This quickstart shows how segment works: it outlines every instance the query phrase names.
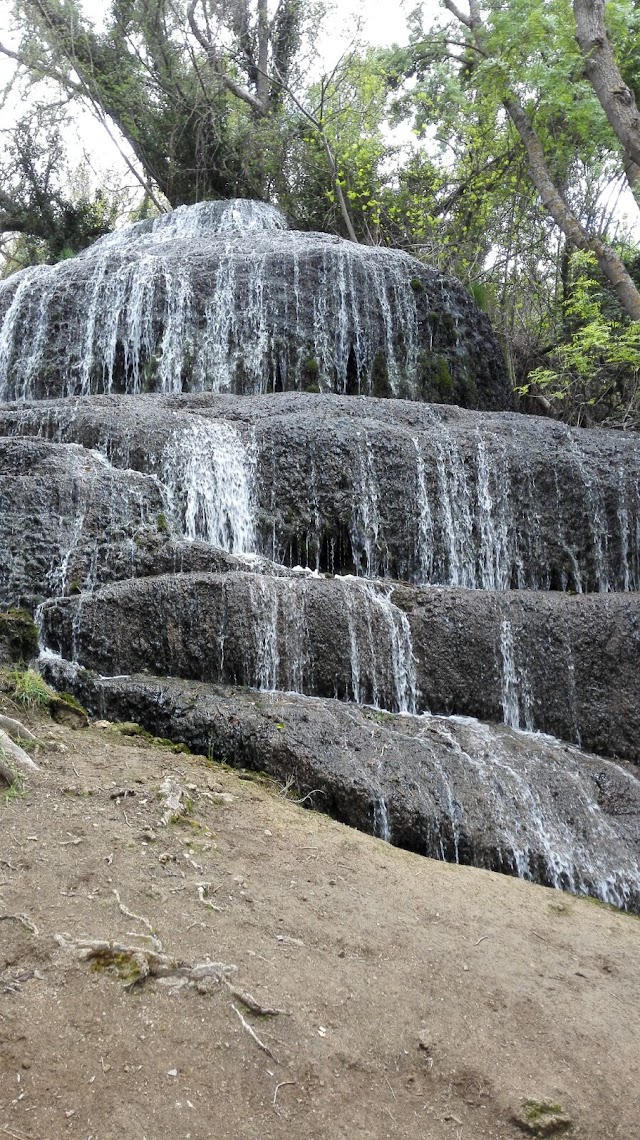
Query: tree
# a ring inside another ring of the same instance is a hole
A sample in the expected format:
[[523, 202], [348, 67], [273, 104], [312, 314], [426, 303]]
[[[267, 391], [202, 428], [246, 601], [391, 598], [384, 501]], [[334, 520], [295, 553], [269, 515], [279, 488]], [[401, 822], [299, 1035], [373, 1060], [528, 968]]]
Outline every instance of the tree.
[[612, 128], [622, 145], [625, 161], [625, 171], [633, 189], [640, 179], [640, 115], [633, 90], [626, 83], [619, 67], [605, 24], [605, 0], [574, 0], [573, 9], [576, 22], [576, 37], [584, 57], [585, 72], [594, 89]]
[[[558, 85], [562, 82], [553, 101], [557, 103], [560, 92], [571, 102], [578, 92], [566, 84], [573, 78], [566, 65], [574, 64], [566, 45], [566, 29], [570, 25], [563, 1], [547, 3], [534, 0], [509, 6], [508, 11], [492, 4], [489, 8], [489, 24], [484, 21], [477, 0], [469, 0], [468, 12], [462, 12], [453, 0], [444, 0], [444, 6], [450, 11], [461, 28], [466, 51], [473, 51], [477, 60], [470, 69], [477, 95], [499, 102], [515, 128], [526, 153], [531, 180], [544, 206], [571, 246], [594, 253], [601, 271], [618, 297], [626, 313], [634, 320], [640, 320], [640, 293], [618, 253], [598, 234], [589, 231], [569, 203], [567, 194], [553, 170], [554, 154], [545, 154], [544, 134], [548, 134], [548, 121], [540, 132], [535, 124], [536, 96], [552, 77]], [[527, 15], [531, 27], [533, 16], [545, 37], [531, 40], [523, 32], [522, 14]], [[570, 129], [573, 124], [584, 135], [585, 116], [581, 124], [574, 110], [566, 121]], [[550, 31], [555, 32], [556, 42], [549, 67], [547, 40]], [[545, 82], [539, 73], [541, 62], [549, 73]], [[558, 58], [558, 47], [566, 49]], [[526, 57], [518, 42], [525, 45]], [[602, 137], [601, 126], [596, 137]]]
[[103, 31], [99, 31], [84, 17], [80, 0], [16, 0], [15, 11], [21, 41], [16, 52], [0, 44], [0, 51], [13, 58], [32, 84], [52, 80], [69, 99], [86, 104], [115, 139], [122, 135], [134, 153], [128, 164], [162, 209], [162, 195], [172, 206], [208, 198], [239, 196], [267, 198], [275, 192], [284, 164], [287, 120], [283, 113], [283, 87], [298, 80], [295, 73], [305, 28], [316, 18], [317, 9], [298, 0], [279, 0], [271, 19], [264, 0], [257, 0], [257, 9], [245, 0], [113, 0]]
[[27, 264], [43, 260], [56, 260], [76, 253], [113, 228], [120, 203], [100, 189], [93, 194], [75, 178], [67, 166], [63, 133], [64, 113], [58, 109], [51, 113], [37, 108], [19, 119], [13, 131], [6, 131], [4, 153], [0, 166], [0, 231], [21, 236], [18, 244], [14, 241], [8, 258], [10, 266], [20, 267], [23, 259]]

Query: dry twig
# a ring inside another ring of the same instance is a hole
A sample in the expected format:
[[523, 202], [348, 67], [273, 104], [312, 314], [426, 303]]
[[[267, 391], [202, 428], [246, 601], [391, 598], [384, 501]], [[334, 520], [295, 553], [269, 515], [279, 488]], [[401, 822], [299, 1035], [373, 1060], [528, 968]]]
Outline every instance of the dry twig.
[[213, 903], [213, 901], [207, 897], [211, 886], [209, 883], [199, 883], [196, 884], [199, 901], [204, 905], [215, 911], [221, 912], [224, 908]]
[[119, 893], [117, 889], [113, 889], [113, 893], [118, 903], [120, 911], [127, 917], [139, 922], [149, 930], [150, 934], [149, 936], [153, 942], [155, 948], [158, 952], [162, 952], [162, 943], [156, 935], [150, 922], [143, 916], [136, 914], [125, 907], [121, 900]]
[[19, 914], [8, 914], [0, 915], [0, 921], [11, 920], [15, 921], [19, 923], [35, 936], [39, 936], [39, 931], [36, 925], [31, 921], [26, 913], [21, 913]]
[[241, 1021], [243, 1027], [255, 1041], [259, 1048], [269, 1056], [274, 1062], [278, 1063], [277, 1060], [269, 1046], [264, 1043], [258, 1036], [251, 1025], [246, 1020], [242, 1014], [232, 1002], [231, 1007]]
[[289, 1081], [285, 1081], [279, 1082], [276, 1086], [272, 1103], [273, 1107], [277, 1110], [276, 1104], [278, 1092], [280, 1088], [289, 1085], [294, 1085], [298, 1082], [291, 1080]]
[[262, 1016], [275, 1016], [283, 1014], [287, 1011], [281, 1009], [262, 1006], [248, 991], [241, 990], [236, 987], [226, 979], [223, 979], [227, 987], [235, 998], [236, 997], [244, 1006], [251, 1011]]

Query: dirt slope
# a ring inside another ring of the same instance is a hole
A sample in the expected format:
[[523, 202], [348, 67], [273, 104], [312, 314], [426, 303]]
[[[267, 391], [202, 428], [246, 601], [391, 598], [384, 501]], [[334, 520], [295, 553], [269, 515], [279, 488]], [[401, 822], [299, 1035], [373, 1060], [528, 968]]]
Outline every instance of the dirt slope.
[[[582, 1140], [639, 1139], [640, 1103], [637, 1078], [640, 1037], [639, 921], [605, 907], [489, 873], [436, 863], [387, 846], [289, 802], [278, 788], [104, 727], [78, 731], [31, 718], [41, 740], [40, 771], [23, 796], [0, 800], [0, 1134], [22, 1140], [246, 1140], [387, 1140], [478, 1140], [524, 1136], [512, 1119], [525, 1098], [559, 1102]], [[93, 968], [53, 937], [104, 939], [150, 948], [149, 927], [121, 911], [115, 891], [125, 909], [147, 920], [166, 953], [193, 965], [209, 959], [238, 967], [230, 982], [265, 1005], [286, 1010], [273, 1018], [252, 1013], [224, 982], [177, 986], [151, 979], [128, 992], [114, 969]], [[163, 827], [160, 785], [168, 773], [188, 792], [187, 814]], [[234, 1010], [238, 1010], [271, 1054], [262, 1051]]]

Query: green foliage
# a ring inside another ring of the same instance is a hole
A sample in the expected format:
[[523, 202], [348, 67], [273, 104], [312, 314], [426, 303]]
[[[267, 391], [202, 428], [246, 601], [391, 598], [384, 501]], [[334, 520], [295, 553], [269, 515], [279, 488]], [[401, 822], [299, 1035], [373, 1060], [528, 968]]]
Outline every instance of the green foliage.
[[[394, 53], [395, 69], [411, 81], [398, 85], [393, 106], [394, 121], [409, 123], [424, 145], [399, 172], [390, 211], [392, 240], [463, 280], [495, 324], [502, 339], [514, 385], [525, 386], [527, 375], [563, 331], [566, 265], [572, 251], [540, 205], [521, 140], [504, 108], [504, 97], [515, 93], [540, 141], [552, 179], [586, 231], [611, 241], [620, 237], [606, 203], [623, 176], [620, 145], [585, 74], [569, 0], [488, 0], [481, 10], [485, 28], [480, 52], [469, 28], [445, 12], [425, 26], [420, 8], [412, 15], [409, 47]], [[640, 54], [640, 19], [631, 2], [606, 4], [615, 50], [628, 76]], [[628, 351], [626, 343], [619, 347], [623, 357]]]
[[[366, 243], [384, 240], [383, 193], [386, 178], [385, 167], [395, 150], [384, 138], [384, 123], [387, 110], [391, 82], [384, 52], [369, 51], [361, 55], [353, 53], [344, 58], [329, 77], [324, 77], [305, 92], [297, 115], [288, 120], [291, 131], [288, 151], [287, 184], [280, 193], [279, 201], [299, 228], [345, 232], [345, 225], [337, 199], [336, 182], [340, 185], [357, 238]], [[334, 181], [326, 150], [327, 146], [335, 158], [336, 176]]]
[[[205, 2], [192, 7], [186, 0], [110, 0], [100, 28], [92, 23], [81, 0], [15, 0], [15, 11], [21, 35], [19, 55], [33, 84], [56, 82], [66, 96], [89, 107], [102, 123], [108, 119], [128, 142], [149, 186], [157, 187], [172, 206], [212, 198], [240, 196], [261, 198], [272, 196], [285, 166], [287, 134], [283, 84], [292, 83], [304, 33], [318, 21], [318, 4], [303, 5], [299, 0], [279, 0], [273, 18], [263, 23], [250, 0], [238, 0], [232, 5]], [[259, 62], [266, 63], [275, 81], [261, 71]], [[260, 53], [262, 35], [265, 39], [266, 61]]]
[[574, 424], [591, 424], [601, 422], [618, 427], [640, 427], [640, 322], [632, 322], [606, 314], [607, 298], [597, 277], [595, 258], [591, 253], [577, 253], [570, 259], [574, 278], [564, 309], [566, 325], [571, 332], [569, 338], [552, 350], [544, 367], [534, 369], [519, 390], [524, 395], [536, 390], [558, 404], [563, 418]]
[[24, 670], [14, 669], [8, 673], [8, 680], [11, 686], [10, 694], [13, 700], [29, 709], [48, 708], [51, 700], [55, 695], [51, 689], [36, 670], [30, 669]]
[[118, 199], [102, 190], [91, 192], [81, 172], [75, 174], [69, 169], [64, 139], [65, 113], [58, 109], [37, 106], [4, 133], [5, 145], [0, 168], [0, 230], [18, 235], [4, 252], [7, 271], [44, 261], [55, 262], [69, 258], [113, 228], [120, 206]]

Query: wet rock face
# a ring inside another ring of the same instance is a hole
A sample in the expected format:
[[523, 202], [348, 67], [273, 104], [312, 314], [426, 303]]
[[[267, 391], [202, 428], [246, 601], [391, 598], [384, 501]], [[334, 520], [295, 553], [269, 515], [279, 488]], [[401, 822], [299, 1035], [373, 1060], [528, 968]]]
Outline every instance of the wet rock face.
[[31, 605], [41, 597], [81, 590], [93, 575], [109, 579], [129, 576], [135, 553], [134, 535], [155, 530], [163, 509], [159, 488], [146, 476], [115, 471], [100, 455], [72, 445], [63, 447], [43, 441], [0, 439], [0, 604], [15, 605], [22, 599]]
[[529, 730], [542, 731], [602, 753], [640, 760], [640, 600], [637, 595], [592, 595], [580, 598], [561, 594], [494, 593], [444, 589], [388, 588], [354, 579], [301, 576], [275, 579], [258, 573], [176, 575], [115, 584], [84, 597], [48, 603], [42, 612], [46, 644], [64, 657], [103, 674], [136, 673], [150, 668], [158, 674], [303, 693], [373, 705], [391, 712], [461, 714]]
[[72, 692], [97, 716], [117, 720], [134, 719], [153, 732], [188, 744], [193, 750], [294, 781], [302, 796], [312, 793], [310, 804], [352, 825], [424, 855], [489, 868], [601, 898], [632, 910], [640, 910], [640, 781], [619, 765], [543, 738], [516, 733], [504, 726], [491, 727], [475, 721], [426, 716], [412, 719], [349, 706], [334, 700], [313, 700], [280, 693], [257, 693], [149, 677], [105, 679], [62, 663], [49, 662], [49, 678]]
[[[75, 445], [60, 445], [41, 440], [0, 437], [0, 608], [26, 604], [32, 611], [45, 597], [80, 593], [105, 582], [138, 576], [202, 570], [219, 572], [247, 567], [240, 559], [206, 543], [182, 541], [174, 526], [166, 490], [154, 476], [113, 467], [101, 453]], [[285, 568], [269, 567], [270, 574], [286, 573]]]
[[26, 270], [0, 284], [0, 400], [106, 393], [226, 391], [249, 394], [283, 391], [333, 392], [454, 403], [473, 408], [509, 408], [513, 400], [500, 349], [488, 320], [460, 284], [398, 251], [359, 246], [328, 235], [291, 232], [277, 210], [259, 203], [230, 202], [183, 207], [151, 223], [140, 223], [111, 234], [68, 262]]
[[23, 610], [15, 609], [0, 613], [0, 667], [18, 663], [27, 663], [38, 655], [39, 649], [37, 629], [29, 613]]
[[450, 407], [427, 407], [399, 402], [297, 395], [264, 397], [99, 398], [0, 408], [0, 433], [38, 435], [99, 450], [114, 466], [154, 475], [165, 486], [167, 516], [177, 537], [202, 540], [236, 553], [258, 552], [277, 562], [326, 571], [486, 589], [554, 589], [576, 591], [640, 590], [640, 438], [616, 432], [571, 430], [561, 425], [511, 414], [474, 414]]

